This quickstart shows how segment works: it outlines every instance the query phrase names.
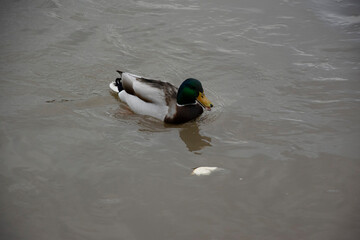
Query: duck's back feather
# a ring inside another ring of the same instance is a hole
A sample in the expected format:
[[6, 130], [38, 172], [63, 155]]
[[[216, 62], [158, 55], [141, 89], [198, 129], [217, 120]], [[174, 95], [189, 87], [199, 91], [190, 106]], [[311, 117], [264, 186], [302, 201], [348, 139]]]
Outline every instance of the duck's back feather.
[[164, 82], [157, 80], [153, 80], [147, 79], [128, 73], [122, 73], [122, 85], [125, 91], [129, 94], [134, 95], [146, 102], [158, 104], [163, 105], [169, 105], [172, 99], [176, 98], [177, 88], [170, 83]]

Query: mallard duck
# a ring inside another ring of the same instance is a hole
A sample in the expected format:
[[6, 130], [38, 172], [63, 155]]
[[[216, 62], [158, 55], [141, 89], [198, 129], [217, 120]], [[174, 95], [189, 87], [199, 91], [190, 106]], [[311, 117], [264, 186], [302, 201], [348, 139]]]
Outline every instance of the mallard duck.
[[204, 93], [202, 85], [199, 80], [192, 78], [186, 79], [178, 88], [167, 82], [156, 80], [147, 79], [130, 73], [117, 71], [120, 75], [114, 82], [110, 83], [110, 87], [113, 91], [118, 93], [120, 100], [126, 103], [135, 113], [145, 115], [151, 116], [167, 123], [179, 124], [187, 122], [196, 118], [203, 113], [203, 108], [210, 111], [213, 105], [207, 98]]

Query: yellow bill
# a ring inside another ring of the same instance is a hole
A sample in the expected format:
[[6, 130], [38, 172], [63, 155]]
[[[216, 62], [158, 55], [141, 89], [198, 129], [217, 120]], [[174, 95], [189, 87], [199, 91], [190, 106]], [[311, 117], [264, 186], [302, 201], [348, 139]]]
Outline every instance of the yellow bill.
[[206, 110], [210, 111], [213, 106], [213, 105], [208, 99], [205, 95], [204, 93], [200, 92], [199, 93], [199, 94], [197, 98], [197, 100]]

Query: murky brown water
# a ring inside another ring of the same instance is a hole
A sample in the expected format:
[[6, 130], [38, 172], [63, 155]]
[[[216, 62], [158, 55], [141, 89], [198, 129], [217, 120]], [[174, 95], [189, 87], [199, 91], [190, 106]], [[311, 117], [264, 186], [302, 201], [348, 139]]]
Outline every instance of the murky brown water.
[[[360, 52], [360, 7], [357, 1], [308, 0], [304, 1], [282, 0], [257, 1], [245, 0], [180, 0], [66, 1], [56, 0], [14, 1], [4, 0], [0, 10], [0, 148], [0, 239], [7, 239], [308, 239], [360, 239]], [[178, 126], [165, 125], [151, 118], [136, 115], [109, 93], [108, 83], [116, 77], [116, 68], [148, 77], [163, 79], [178, 85], [186, 78], [193, 77], [200, 79], [210, 100], [215, 104], [215, 109], [194, 122]], [[192, 167], [215, 166], [225, 169], [209, 176], [191, 176]]]

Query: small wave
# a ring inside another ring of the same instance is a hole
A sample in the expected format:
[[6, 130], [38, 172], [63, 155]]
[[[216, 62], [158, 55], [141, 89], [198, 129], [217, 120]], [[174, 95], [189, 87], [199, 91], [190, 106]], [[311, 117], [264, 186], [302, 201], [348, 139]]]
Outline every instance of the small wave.
[[112, 205], [116, 204], [121, 203], [121, 200], [118, 198], [101, 198], [103, 199], [99, 199], [98, 202], [99, 204], [104, 205], [102, 204], [108, 205]]
[[276, 18], [281, 19], [293, 19], [296, 17], [290, 16], [279, 16]]
[[323, 104], [335, 103], [344, 102], [359, 102], [360, 100], [360, 99], [354, 98], [345, 98], [341, 99], [327, 100], [311, 100], [310, 102], [314, 103]]
[[249, 55], [248, 53], [240, 51], [236, 49], [230, 50], [218, 47], [215, 49], [219, 52], [225, 53], [228, 54], [243, 55]]
[[326, 104], [333, 103], [337, 103], [342, 101], [340, 100], [311, 100], [312, 103]]
[[209, 11], [216, 11], [231, 12], [235, 11], [237, 12], [250, 13], [250, 14], [254, 13], [256, 14], [260, 14], [264, 12], [262, 9], [256, 8], [234, 8], [228, 9], [230, 8], [225, 8], [219, 7], [221, 8], [216, 7], [214, 8], [209, 9]]
[[116, 47], [117, 47], [120, 52], [124, 55], [130, 56], [136, 59], [138, 57], [131, 53], [134, 51], [134, 47], [130, 44], [126, 43], [122, 36], [118, 31], [117, 27], [113, 24], [107, 24], [106, 27], [106, 32], [105, 36], [107, 41], [114, 45]]
[[138, 1], [137, 4], [138, 5], [142, 7], [153, 9], [165, 9], [182, 10], [198, 10], [199, 8], [199, 6], [193, 5], [186, 6], [179, 4], [161, 4], [151, 3], [140, 1]]
[[296, 52], [296, 55], [303, 56], [315, 56], [312, 54], [310, 54], [300, 50], [294, 47], [289, 47]]
[[328, 63], [322, 63], [318, 64], [310, 63], [293, 63], [293, 65], [303, 67], [309, 67], [314, 68], [327, 70], [327, 71], [331, 70], [335, 70], [336, 68]]
[[345, 16], [339, 15], [332, 13], [326, 12], [322, 12], [322, 13], [321, 17], [325, 20], [330, 22], [335, 25], [342, 26], [357, 24], [359, 24], [360, 22], [360, 15], [356, 16]]
[[304, 120], [299, 119], [285, 118], [281, 118], [279, 119], [289, 121], [300, 122], [304, 122]]
[[266, 25], [257, 27], [260, 29], [269, 30], [276, 30], [281, 29], [288, 28], [288, 26], [284, 24], [273, 24], [271, 25]]
[[313, 78], [314, 81], [348, 81], [348, 79], [346, 79], [338, 77], [332, 77], [328, 78], [324, 77], [320, 77], [316, 78]]
[[221, 142], [226, 144], [237, 145], [241, 145], [250, 143], [248, 141], [238, 140], [228, 140], [220, 139]]
[[59, 0], [51, 0], [52, 4], [53, 2], [54, 4], [57, 8], [59, 8], [63, 6], [60, 2]]
[[221, 116], [224, 111], [224, 108], [226, 104], [225, 101], [221, 95], [217, 94], [217, 92], [213, 90], [211, 84], [210, 86], [206, 85], [209, 87], [206, 87], [205, 92], [206, 90], [206, 95], [211, 101], [214, 105], [214, 106], [210, 112], [205, 111], [205, 112], [199, 119], [200, 122], [204, 123], [208, 123], [213, 122]]
[[257, 8], [236, 8], [236, 10], [241, 11], [252, 13], [257, 13], [259, 14], [265, 12], [261, 9]]
[[242, 35], [241, 33], [240, 35], [236, 35], [236, 36], [247, 40], [254, 43], [261, 44], [273, 47], [282, 47], [285, 45], [281, 44], [273, 43], [262, 41], [257, 40], [250, 38], [247, 37]]

